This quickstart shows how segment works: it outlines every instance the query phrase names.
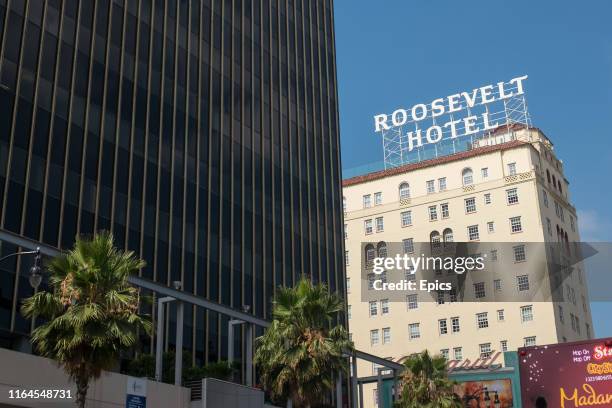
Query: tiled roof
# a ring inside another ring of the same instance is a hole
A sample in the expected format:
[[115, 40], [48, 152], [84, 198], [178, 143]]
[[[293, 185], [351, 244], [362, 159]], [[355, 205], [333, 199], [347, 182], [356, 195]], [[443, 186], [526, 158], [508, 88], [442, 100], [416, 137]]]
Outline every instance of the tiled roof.
[[342, 183], [343, 187], [354, 185], [391, 176], [405, 173], [410, 171], [447, 163], [492, 152], [510, 149], [522, 145], [528, 145], [529, 143], [518, 140], [513, 140], [508, 142], [490, 146], [485, 146], [454, 154], [423, 161], [417, 163], [404, 165], [385, 170], [370, 173], [345, 179]]

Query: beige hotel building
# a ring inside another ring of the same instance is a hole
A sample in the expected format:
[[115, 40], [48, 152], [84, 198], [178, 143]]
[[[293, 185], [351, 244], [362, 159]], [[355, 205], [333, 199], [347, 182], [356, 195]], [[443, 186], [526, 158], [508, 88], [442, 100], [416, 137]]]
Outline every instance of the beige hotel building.
[[[471, 360], [524, 346], [571, 341], [592, 337], [593, 329], [584, 272], [578, 263], [559, 285], [543, 284], [534, 290], [534, 278], [519, 265], [530, 256], [528, 242], [560, 243], [563, 248], [580, 241], [575, 210], [570, 201], [569, 186], [560, 160], [555, 155], [552, 143], [539, 129], [516, 126], [500, 128], [464, 152], [346, 179], [343, 183], [349, 329], [356, 348], [381, 357], [401, 361], [403, 357], [426, 349], [435, 354], [442, 354], [450, 360]], [[369, 285], [364, 269], [364, 243], [373, 243], [369, 248], [379, 249], [386, 243], [402, 243], [406, 252], [410, 252], [414, 242], [515, 242], [512, 253], [503, 255], [510, 261], [501, 278], [491, 283], [472, 282], [465, 290], [474, 290], [477, 299], [503, 292], [516, 302], [455, 302], [447, 297], [439, 302], [419, 302], [418, 295], [406, 295], [405, 301], [389, 301], [383, 292], [374, 300], [363, 300], [361, 285]], [[376, 407], [376, 383], [364, 386], [365, 407]], [[358, 366], [358, 377], [377, 375], [378, 367], [363, 361]], [[558, 291], [562, 299], [550, 300], [551, 291]]]

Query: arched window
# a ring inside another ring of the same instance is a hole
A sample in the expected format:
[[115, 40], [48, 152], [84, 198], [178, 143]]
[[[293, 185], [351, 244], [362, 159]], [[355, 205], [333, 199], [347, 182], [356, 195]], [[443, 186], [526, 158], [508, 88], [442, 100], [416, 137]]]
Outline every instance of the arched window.
[[387, 256], [387, 246], [385, 242], [382, 241], [377, 244], [377, 249], [378, 257], [382, 258], [386, 258]]
[[400, 184], [399, 189], [399, 198], [400, 200], [409, 198], [410, 196], [410, 190], [409, 183], [405, 182], [404, 182]]
[[443, 238], [445, 243], [450, 243], [454, 241], [453, 233], [452, 229], [448, 228], [446, 228], [443, 232]]
[[462, 171], [462, 175], [463, 185], [465, 186], [473, 184], [473, 173], [471, 168], [466, 168]]
[[432, 249], [440, 247], [441, 239], [440, 235], [438, 231], [432, 231], [430, 235], [430, 242]]
[[551, 178], [549, 170], [547, 168], [546, 172], [547, 178], [548, 183], [551, 183]]
[[373, 261], [376, 256], [376, 251], [373, 245], [372, 244], [368, 244], [365, 248], [365, 255], [366, 265], [371, 265]]
[[562, 181], [558, 180], [558, 189], [561, 194], [563, 192], [561, 182]]
[[557, 185], [556, 177], [553, 174], [552, 177], [552, 181], [553, 187], [556, 187]]

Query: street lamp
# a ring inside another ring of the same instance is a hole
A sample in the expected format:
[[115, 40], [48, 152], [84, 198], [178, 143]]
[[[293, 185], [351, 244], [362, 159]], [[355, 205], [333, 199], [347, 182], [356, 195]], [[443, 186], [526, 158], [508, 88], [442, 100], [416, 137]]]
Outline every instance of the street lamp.
[[30, 269], [29, 282], [32, 288], [35, 290], [39, 287], [42, 281], [42, 277], [41, 272], [42, 272], [41, 263], [41, 258], [40, 247], [38, 247], [33, 251], [26, 251], [16, 252], [5, 256], [0, 258], [0, 262], [14, 256], [27, 255], [31, 254], [36, 255], [34, 265]]

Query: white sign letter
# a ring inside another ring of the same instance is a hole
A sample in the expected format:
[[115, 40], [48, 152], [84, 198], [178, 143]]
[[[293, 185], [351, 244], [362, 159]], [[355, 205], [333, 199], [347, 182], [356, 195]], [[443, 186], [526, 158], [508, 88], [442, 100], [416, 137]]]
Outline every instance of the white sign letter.
[[[411, 111], [411, 115], [414, 120], [415, 121], [419, 121], [423, 119], [427, 116], [427, 109], [426, 105], [422, 104], [418, 104], [413, 106]], [[417, 109], [421, 109], [421, 115], [417, 116], [417, 112], [416, 114]]]
[[380, 115], [375, 115], [374, 120], [375, 118], [375, 132], [377, 132], [381, 131], [381, 128], [386, 130], [390, 129], [389, 125], [386, 122], [388, 119], [386, 114], [378, 114]]
[[469, 116], [463, 119], [465, 130], [465, 135], [473, 134], [478, 132], [480, 129], [479, 127], [475, 127], [477, 118], [477, 116]]
[[516, 83], [517, 87], [517, 95], [520, 95], [524, 93], [522, 81], [528, 78], [527, 74], [523, 76], [515, 78], [510, 81], [511, 84]]
[[443, 126], [445, 127], [449, 127], [450, 125], [451, 131], [451, 138], [455, 138], [457, 137], [456, 124], [460, 123], [462, 121], [460, 120], [452, 120], [454, 121], [450, 121]]
[[406, 123], [407, 119], [407, 114], [406, 110], [402, 109], [397, 109], [399, 110], [394, 111], [392, 115], [392, 122], [394, 126], [400, 126]]
[[453, 112], [458, 111], [463, 108], [462, 107], [458, 102], [458, 100], [460, 96], [459, 94], [453, 94], [455, 95], [448, 96], [449, 108], [449, 112]]
[[[434, 126], [429, 127], [426, 132], [426, 138], [429, 144], [430, 143], [435, 143], [439, 142], [442, 138], [442, 129], [441, 127], [437, 125], [432, 125]], [[435, 133], [434, 137], [431, 133]]]
[[431, 105], [432, 109], [432, 117], [436, 117], [441, 115], [444, 114], [445, 108], [444, 103], [444, 99], [442, 98], [438, 98], [438, 99], [433, 100]]
[[493, 87], [492, 85], [488, 85], [480, 88], [482, 104], [486, 104], [494, 101], [495, 99], [491, 94]]
[[474, 89], [471, 95], [466, 92], [462, 92], [462, 95], [466, 101], [468, 107], [474, 107], [476, 99], [476, 96], [478, 89]]
[[414, 147], [414, 142], [416, 142], [416, 147], [421, 147], [422, 145], [422, 138], [421, 129], [416, 130], [416, 134], [412, 131], [407, 134], [409, 146], [409, 151], [412, 151]]
[[492, 124], [489, 123], [489, 114], [490, 113], [486, 112], [482, 114], [483, 119], [484, 129], [485, 130], [493, 129], [500, 125], [496, 122]]

